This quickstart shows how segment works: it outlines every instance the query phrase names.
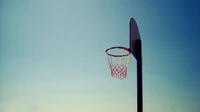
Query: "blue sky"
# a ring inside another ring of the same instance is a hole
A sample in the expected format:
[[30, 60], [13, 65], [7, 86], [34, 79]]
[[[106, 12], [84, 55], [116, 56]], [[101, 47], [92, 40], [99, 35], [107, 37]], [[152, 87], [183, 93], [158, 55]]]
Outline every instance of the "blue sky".
[[198, 112], [200, 103], [200, 69], [200, 53], [199, 49], [200, 37], [200, 29], [199, 31], [200, 21], [199, 2], [194, 0], [187, 1], [181, 0], [169, 0], [165, 1], [155, 0], [148, 1], [130, 0], [56, 0], [1, 0], [0, 19], [0, 112], [12, 112], [16, 111], [25, 112], [100, 112], [120, 112], [124, 111], [129, 112], [136, 112], [136, 60], [131, 55], [131, 62], [129, 66], [127, 79], [123, 80], [118, 80], [111, 77], [106, 58], [105, 51], [108, 47], [121, 45], [129, 47], [129, 18], [134, 17], [139, 27], [141, 37], [143, 46], [143, 65], [144, 99], [144, 111], [153, 112], [189, 112]]

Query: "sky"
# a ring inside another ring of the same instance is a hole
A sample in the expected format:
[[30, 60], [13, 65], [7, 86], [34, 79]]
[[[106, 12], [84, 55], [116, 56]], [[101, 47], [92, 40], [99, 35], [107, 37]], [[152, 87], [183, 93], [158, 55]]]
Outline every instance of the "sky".
[[136, 112], [137, 108], [136, 85], [136, 61], [132, 55], [128, 70], [127, 77], [125, 80], [119, 80], [111, 77], [105, 53], [106, 49], [113, 46], [129, 46], [129, 18], [134, 17], [138, 25], [142, 42], [143, 64], [143, 86], [144, 112], [200, 112], [200, 49], [198, 44], [200, 44], [200, 3], [196, 0], [168, 0], [164, 1], [158, 0], [144, 1], [140, 0], [1, 0], [0, 3], [0, 112]]

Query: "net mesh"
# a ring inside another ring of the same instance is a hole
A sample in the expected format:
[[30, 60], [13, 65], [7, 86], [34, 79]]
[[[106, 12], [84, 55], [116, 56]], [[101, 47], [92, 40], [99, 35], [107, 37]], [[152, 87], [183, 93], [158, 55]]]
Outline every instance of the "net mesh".
[[[107, 58], [110, 70], [111, 70], [111, 76], [115, 78], [121, 79], [125, 79], [127, 77], [127, 73], [128, 65], [130, 61], [130, 55], [129, 52], [129, 51], [123, 49], [117, 48], [113, 48], [115, 49], [111, 49], [106, 52], [112, 55], [110, 55], [107, 54]], [[120, 55], [126, 55], [127, 56], [115, 57], [116, 56], [119, 56]], [[129, 54], [129, 55], [127, 55], [125, 54]], [[113, 54], [114, 55], [115, 55], [114, 57]]]

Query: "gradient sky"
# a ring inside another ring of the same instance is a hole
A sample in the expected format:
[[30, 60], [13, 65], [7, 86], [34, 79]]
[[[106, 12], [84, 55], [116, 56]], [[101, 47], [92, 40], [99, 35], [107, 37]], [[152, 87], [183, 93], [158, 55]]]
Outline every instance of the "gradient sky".
[[127, 79], [123, 80], [118, 80], [111, 77], [106, 58], [105, 51], [108, 47], [119, 45], [129, 47], [129, 18], [134, 17], [138, 25], [143, 44], [143, 60], [144, 104], [144, 112], [200, 112], [200, 49], [199, 45], [200, 43], [200, 6], [198, 0], [175, 0], [153, 0], [149, 1], [135, 0], [1, 0], [0, 7], [0, 112], [136, 112], [136, 60], [131, 55], [131, 62], [129, 66]]

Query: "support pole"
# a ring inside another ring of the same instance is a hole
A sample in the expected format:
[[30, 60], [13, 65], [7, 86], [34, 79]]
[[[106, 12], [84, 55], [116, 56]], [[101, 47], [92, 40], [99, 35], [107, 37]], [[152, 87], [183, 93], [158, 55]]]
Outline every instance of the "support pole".
[[137, 65], [137, 112], [143, 112], [143, 90], [142, 75], [142, 43], [140, 39], [138, 40], [136, 40], [136, 47], [135, 45], [136, 49], [136, 53]]

